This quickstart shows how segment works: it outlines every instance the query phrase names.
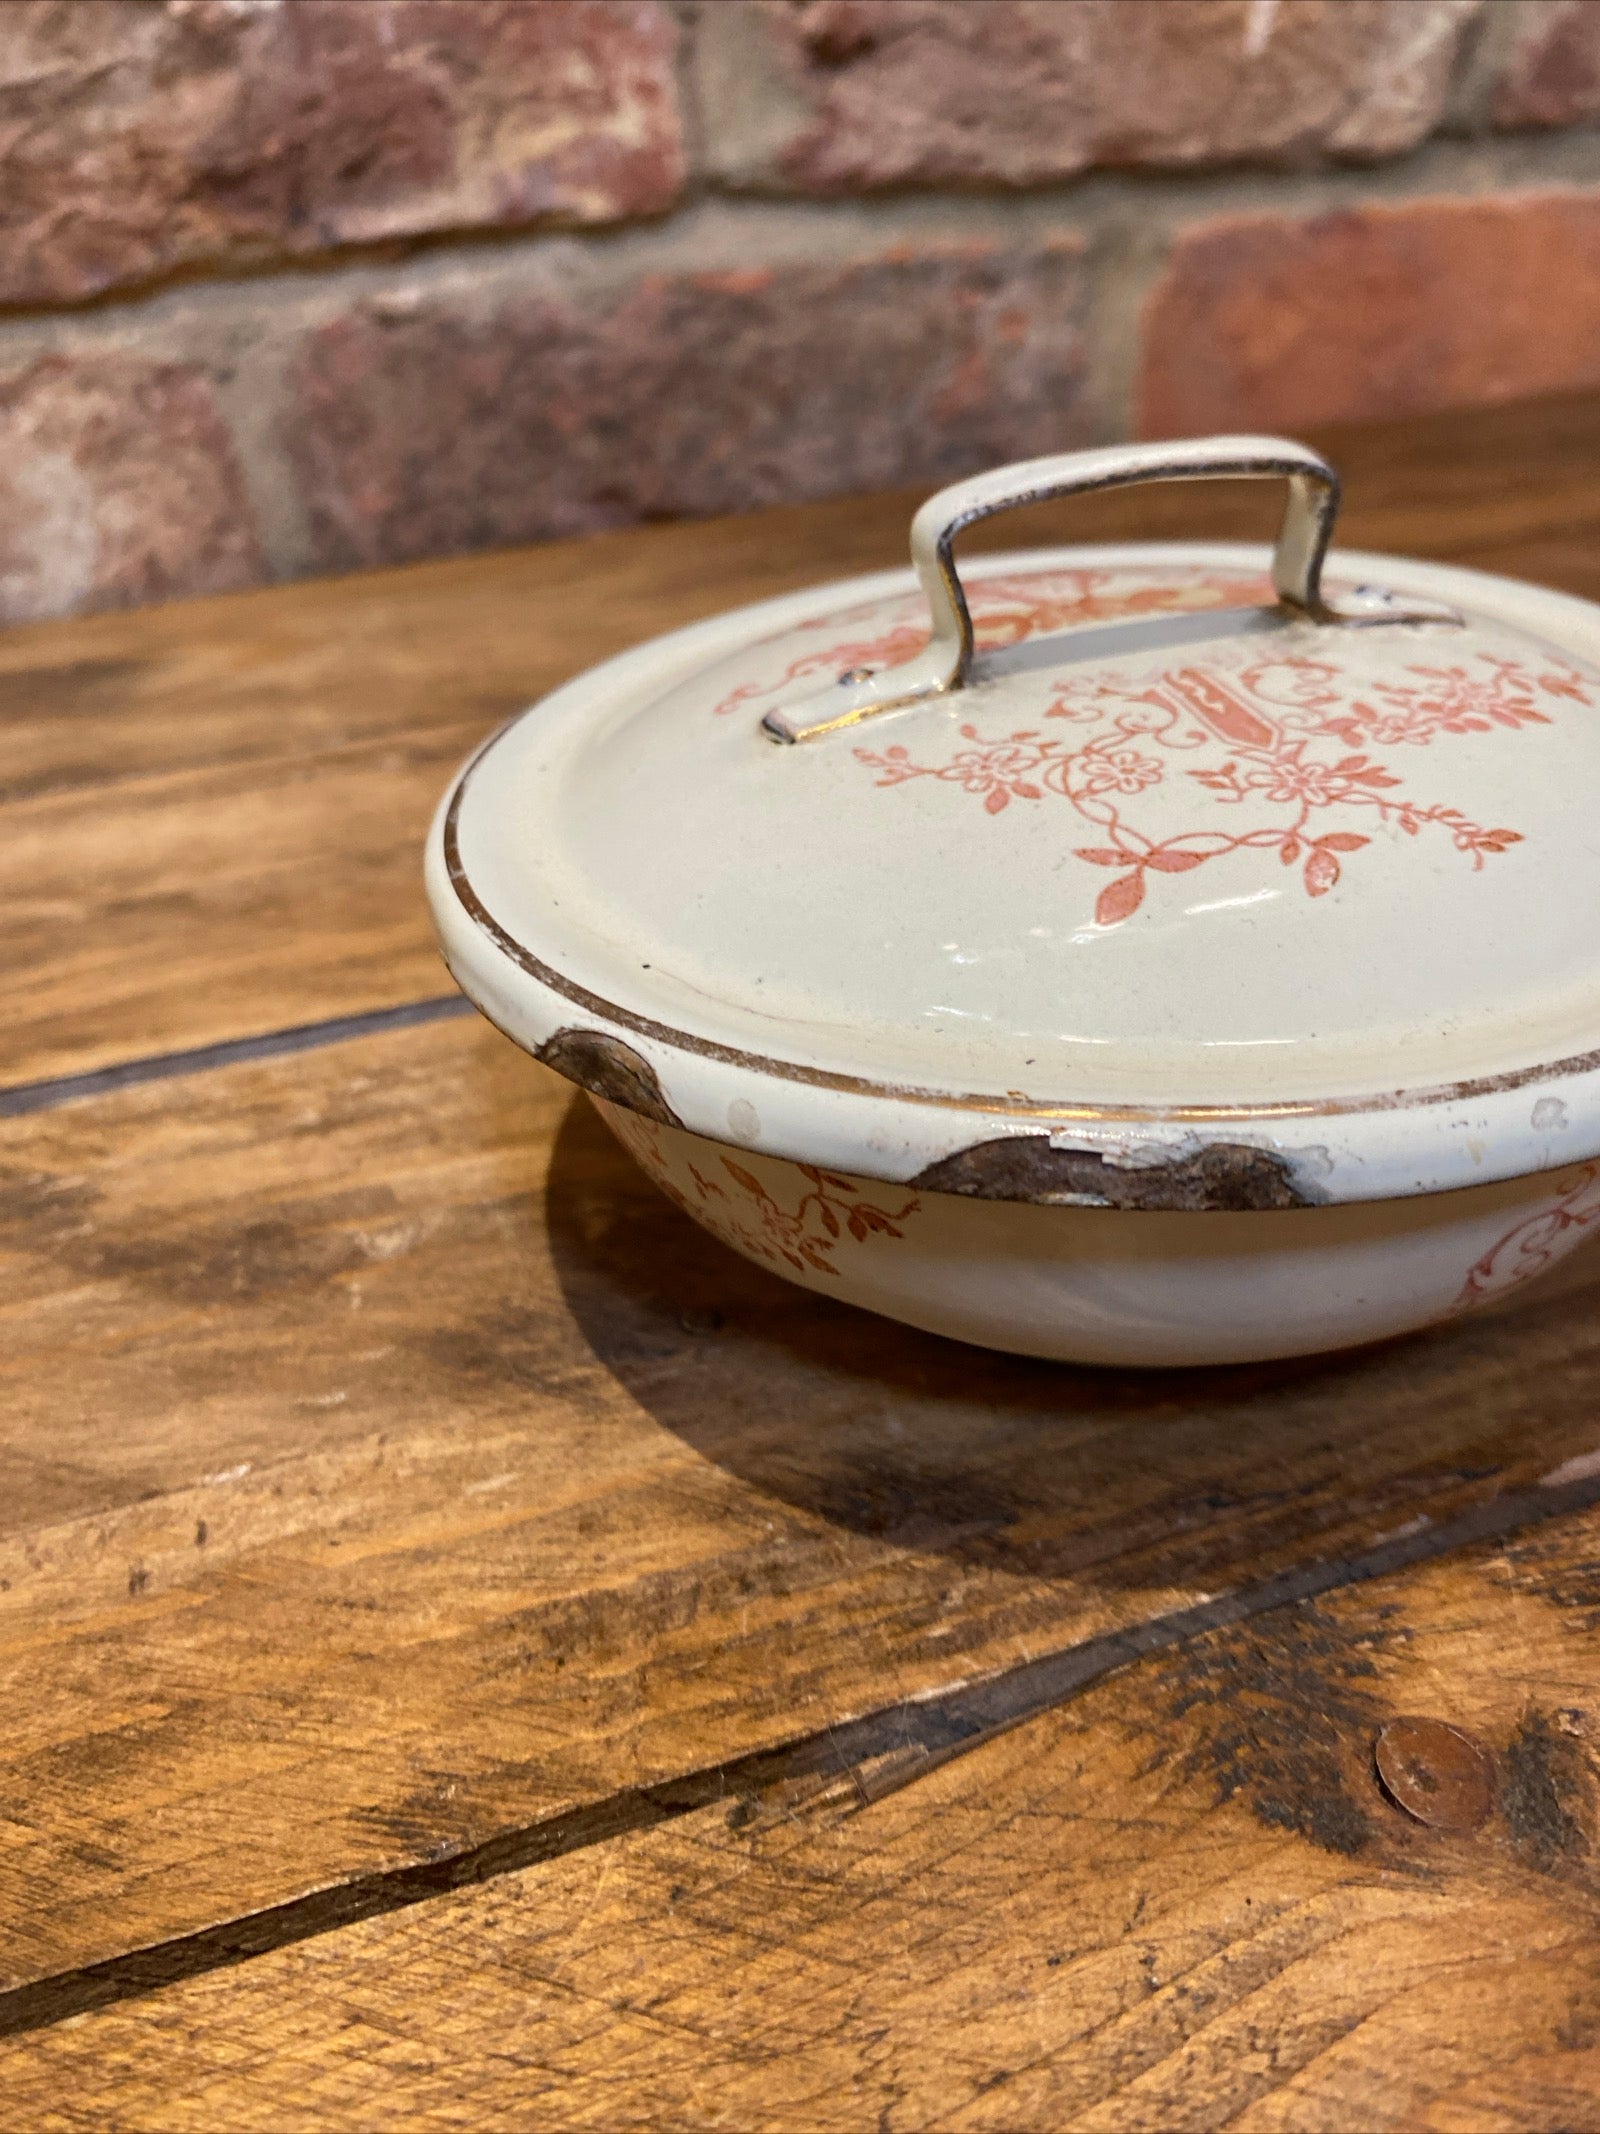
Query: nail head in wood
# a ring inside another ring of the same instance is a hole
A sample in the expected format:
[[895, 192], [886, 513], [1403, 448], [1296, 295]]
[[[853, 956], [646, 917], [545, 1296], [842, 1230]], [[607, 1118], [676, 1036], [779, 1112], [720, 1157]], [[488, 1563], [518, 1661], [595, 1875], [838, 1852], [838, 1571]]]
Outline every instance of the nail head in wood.
[[1445, 1722], [1425, 1718], [1400, 1717], [1388, 1723], [1375, 1738], [1375, 1765], [1383, 1789], [1400, 1809], [1430, 1827], [1457, 1835], [1473, 1832], [1485, 1821], [1494, 1803], [1494, 1763], [1487, 1749], [1469, 1733]]

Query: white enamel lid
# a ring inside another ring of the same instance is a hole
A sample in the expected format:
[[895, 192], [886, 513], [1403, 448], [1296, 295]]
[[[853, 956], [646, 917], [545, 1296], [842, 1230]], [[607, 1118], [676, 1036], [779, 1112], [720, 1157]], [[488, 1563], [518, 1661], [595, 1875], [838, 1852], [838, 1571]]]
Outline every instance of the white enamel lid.
[[[1268, 1151], [1294, 1199], [1370, 1199], [1515, 1175], [1600, 1152], [1600, 608], [1505, 579], [1388, 557], [1338, 553], [1320, 576], [1337, 490], [1331, 469], [1303, 447], [1272, 439], [1225, 439], [1067, 455], [956, 485], [917, 514], [911, 570], [824, 586], [663, 637], [580, 677], [512, 721], [466, 768], [440, 812], [429, 856], [430, 892], [449, 963], [463, 987], [510, 1036], [600, 1092], [713, 1137], [877, 1177], [911, 1179], [1001, 1136], [1090, 1151], [1118, 1165], [1194, 1161], [1218, 1146]], [[1083, 548], [984, 558], [954, 574], [954, 534], [1009, 503], [1138, 480], [1222, 473], [1288, 476], [1291, 504], [1276, 554], [1230, 544]]]

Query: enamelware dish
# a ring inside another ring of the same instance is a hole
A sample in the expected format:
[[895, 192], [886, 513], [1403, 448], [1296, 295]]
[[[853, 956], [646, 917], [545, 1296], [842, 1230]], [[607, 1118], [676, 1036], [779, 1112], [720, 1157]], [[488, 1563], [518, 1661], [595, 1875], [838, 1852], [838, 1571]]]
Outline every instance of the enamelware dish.
[[[1266, 1358], [1370, 1340], [1470, 1309], [1550, 1265], [1600, 1217], [1600, 608], [1468, 569], [1327, 551], [1339, 490], [1332, 467], [1298, 443], [1237, 437], [1084, 452], [1005, 468], [940, 492], [912, 522], [912, 566], [740, 609], [636, 648], [564, 686], [494, 735], [447, 793], [429, 840], [428, 889], [447, 960], [463, 990], [520, 1046], [587, 1089], [622, 1142], [687, 1213], [735, 1249], [808, 1287], [964, 1340], [1055, 1358], [1139, 1366]], [[1207, 543], [1067, 548], [953, 561], [960, 530], [1012, 505], [1148, 480], [1221, 476], [1286, 480], [1289, 504], [1275, 551]]]

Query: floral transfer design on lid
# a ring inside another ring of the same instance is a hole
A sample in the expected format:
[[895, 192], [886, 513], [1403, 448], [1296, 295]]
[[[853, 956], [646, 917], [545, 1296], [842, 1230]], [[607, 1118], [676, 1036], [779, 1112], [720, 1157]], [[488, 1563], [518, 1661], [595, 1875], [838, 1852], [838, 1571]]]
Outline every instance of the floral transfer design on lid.
[[[979, 651], [994, 651], [1055, 631], [1149, 616], [1271, 604], [1274, 592], [1264, 572], [1196, 571], [1175, 579], [1170, 572], [1129, 569], [1085, 568], [1012, 573], [970, 579], [966, 587]], [[795, 658], [782, 673], [766, 681], [747, 680], [713, 706], [716, 717], [782, 694], [807, 681], [826, 681], [848, 670], [895, 666], [918, 655], [930, 642], [927, 605], [919, 591], [890, 600], [866, 603], [800, 624], [801, 631], [825, 633], [830, 641]], [[841, 625], [858, 625], [849, 637], [837, 636]]]
[[[1453, 807], [1409, 794], [1389, 751], [1426, 747], [1439, 736], [1546, 725], [1560, 700], [1593, 707], [1592, 689], [1578, 669], [1552, 652], [1534, 664], [1483, 652], [1452, 662], [1414, 661], [1357, 694], [1335, 665], [1309, 656], [1261, 657], [1259, 642], [1209, 651], [1205, 665], [1190, 662], [1154, 674], [1107, 671], [1058, 683], [1044, 717], [1079, 729], [1057, 737], [1032, 728], [987, 738], [973, 723], [960, 728], [965, 745], [941, 762], [922, 762], [902, 743], [853, 751], [884, 787], [931, 779], [958, 786], [997, 817], [1013, 803], [1062, 799], [1096, 833], [1095, 842], [1071, 846], [1076, 859], [1115, 873], [1094, 902], [1095, 923], [1108, 928], [1129, 919], [1143, 904], [1150, 876], [1183, 874], [1225, 854], [1257, 849], [1298, 870], [1307, 895], [1323, 897], [1340, 881], [1343, 862], [1370, 844], [1374, 827], [1411, 836], [1442, 833], [1477, 867], [1523, 838], [1515, 827], [1478, 824]], [[1158, 837], [1139, 826], [1140, 800], [1173, 776], [1191, 779], [1213, 820]]]

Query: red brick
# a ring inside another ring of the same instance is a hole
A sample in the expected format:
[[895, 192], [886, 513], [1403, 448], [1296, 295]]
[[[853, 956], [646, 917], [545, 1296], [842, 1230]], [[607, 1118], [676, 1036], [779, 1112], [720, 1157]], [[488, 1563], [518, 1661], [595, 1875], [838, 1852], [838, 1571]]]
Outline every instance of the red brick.
[[227, 427], [205, 379], [189, 366], [107, 355], [75, 359], [51, 357], [0, 378], [0, 622], [16, 621], [239, 588], [266, 575], [254, 519]]
[[288, 0], [278, 7], [242, 7], [218, 0], [12, 0], [0, 8], [0, 302], [69, 299], [194, 262], [289, 253], [436, 230], [540, 221], [596, 222], [668, 208], [681, 188], [682, 149], [673, 70], [676, 27], [655, 0]]
[[1523, 10], [1518, 32], [1491, 101], [1494, 118], [1500, 126], [1565, 126], [1600, 117], [1600, 7], [1595, 0], [1539, 0]]
[[579, 532], [654, 516], [716, 512], [917, 480], [933, 483], [996, 461], [1056, 449], [1082, 435], [1073, 410], [1080, 369], [1077, 246], [1060, 244], [1023, 251], [941, 250], [839, 266], [779, 265], [754, 271], [650, 277], [607, 299], [529, 292], [479, 315], [439, 298], [408, 310], [362, 305], [312, 335], [297, 364], [289, 445], [298, 465], [323, 567], [362, 564]]
[[1204, 223], [1181, 236], [1145, 310], [1138, 420], [1147, 436], [1258, 427], [1272, 429], [1479, 405], [1600, 386], [1600, 192], [1547, 192], [1369, 206], [1308, 219], [1268, 214]]
[[[1399, 153], [1425, 137], [1440, 119], [1458, 42], [1479, 0], [1049, 0], [759, 0], [760, 13], [792, 96], [810, 109], [769, 161], [797, 187], [818, 191], [948, 181], [1025, 185], [1059, 178], [1093, 165], [1185, 166], [1246, 160], [1291, 162], [1326, 156], [1364, 158]], [[714, 20], [712, 34], [734, 36], [735, 25]], [[716, 161], [719, 112], [708, 121]]]

